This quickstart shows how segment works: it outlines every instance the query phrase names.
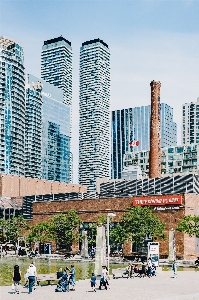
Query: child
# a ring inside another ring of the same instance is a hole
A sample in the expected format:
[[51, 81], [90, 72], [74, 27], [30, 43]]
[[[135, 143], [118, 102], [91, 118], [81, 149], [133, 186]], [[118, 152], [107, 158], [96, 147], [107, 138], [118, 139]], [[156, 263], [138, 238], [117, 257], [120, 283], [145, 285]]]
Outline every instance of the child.
[[172, 269], [174, 272], [174, 278], [177, 278], [177, 264], [175, 260], [174, 260], [172, 265]]
[[94, 273], [93, 272], [90, 280], [91, 284], [92, 291], [93, 290], [95, 293], [96, 291], [95, 287], [96, 285], [96, 278]]
[[156, 267], [154, 263], [152, 263], [152, 265], [151, 272], [152, 276], [156, 276]]

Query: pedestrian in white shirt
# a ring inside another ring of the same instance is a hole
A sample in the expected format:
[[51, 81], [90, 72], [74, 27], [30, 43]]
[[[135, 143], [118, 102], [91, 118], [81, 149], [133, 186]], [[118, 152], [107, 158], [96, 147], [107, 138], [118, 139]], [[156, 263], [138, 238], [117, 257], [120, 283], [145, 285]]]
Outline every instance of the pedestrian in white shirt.
[[36, 272], [36, 268], [33, 263], [31, 263], [28, 270], [29, 287], [29, 294], [33, 293], [32, 292], [33, 287], [36, 279], [37, 274]]

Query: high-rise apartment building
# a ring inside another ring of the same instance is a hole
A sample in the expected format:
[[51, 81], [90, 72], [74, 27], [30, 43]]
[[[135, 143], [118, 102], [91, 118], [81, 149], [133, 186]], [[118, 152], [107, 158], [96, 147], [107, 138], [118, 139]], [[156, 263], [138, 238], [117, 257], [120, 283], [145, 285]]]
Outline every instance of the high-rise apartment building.
[[63, 90], [64, 103], [68, 105], [72, 105], [72, 51], [71, 42], [70, 42], [61, 36], [60, 37], [44, 41], [44, 44], [42, 48], [41, 63], [41, 78], [59, 88]]
[[[70, 106], [70, 137], [71, 139], [72, 121], [72, 63], [72, 50], [71, 43], [63, 37], [61, 36], [59, 37], [44, 41], [44, 44], [42, 48], [41, 63], [41, 78], [59, 88], [63, 90], [63, 103]], [[72, 182], [73, 173], [72, 166], [72, 160], [73, 156], [70, 152], [70, 182]]]
[[[183, 172], [190, 173], [197, 173], [199, 168], [199, 144], [193, 144], [191, 145], [176, 146], [170, 147], [166, 147], [161, 149], [161, 172], [162, 174], [185, 173]], [[131, 172], [132, 166], [136, 166], [141, 168], [143, 175], [149, 175], [149, 150], [145, 151], [128, 152], [124, 156], [124, 167], [126, 172]]]
[[26, 112], [25, 117], [26, 115], [25, 124], [25, 177], [40, 178], [42, 177], [41, 159], [42, 149], [42, 84], [40, 80], [35, 80], [30, 82], [28, 74], [26, 85]]
[[109, 177], [110, 129], [110, 122], [109, 118], [110, 114], [110, 51], [107, 44], [99, 39], [95, 39], [83, 43], [80, 49], [80, 100], [79, 98], [80, 106], [79, 111], [80, 115], [79, 132], [79, 183], [88, 187], [88, 192], [95, 192], [96, 188], [96, 178], [101, 177]]
[[24, 140], [25, 118], [25, 87], [24, 64], [24, 55], [23, 48], [15, 41], [2, 35], [0, 38], [0, 72], [1, 76], [0, 85], [0, 122], [1, 126], [0, 145], [0, 173], [24, 175]]
[[182, 107], [182, 136], [181, 138], [182, 144], [190, 145], [189, 144], [199, 143], [199, 98], [197, 98], [197, 102], [185, 103]]
[[25, 144], [26, 154], [26, 176], [34, 177], [63, 182], [70, 182], [70, 106], [63, 104], [63, 91], [50, 84], [31, 75], [27, 75], [26, 94], [26, 140]]
[[[144, 106], [120, 110], [112, 111], [112, 117], [111, 140], [111, 178], [115, 179], [117, 178], [121, 178], [121, 174], [123, 167], [123, 157], [126, 152], [133, 152], [138, 151], [149, 150], [150, 146], [150, 125], [151, 107], [150, 105]], [[161, 129], [161, 147], [167, 147], [172, 146], [177, 144], [177, 126], [175, 122], [173, 122], [173, 108], [168, 105], [164, 103], [161, 103], [160, 113]], [[139, 145], [131, 147], [129, 143], [135, 141], [139, 141]]]

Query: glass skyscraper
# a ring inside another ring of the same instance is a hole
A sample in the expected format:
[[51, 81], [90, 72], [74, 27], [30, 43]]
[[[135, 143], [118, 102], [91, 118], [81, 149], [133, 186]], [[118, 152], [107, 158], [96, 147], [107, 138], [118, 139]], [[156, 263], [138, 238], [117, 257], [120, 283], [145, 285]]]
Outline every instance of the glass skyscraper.
[[38, 177], [39, 173], [43, 179], [53, 180], [63, 182], [70, 182], [70, 106], [63, 104], [63, 92], [52, 85], [31, 75], [27, 76], [28, 83], [26, 87], [26, 99], [27, 103], [26, 118], [27, 122], [26, 127], [26, 152], [27, 166], [29, 161], [36, 164], [31, 171], [27, 170], [27, 171], [31, 177]]
[[[111, 178], [115, 179], [117, 178], [121, 178], [121, 174], [123, 167], [123, 158], [125, 153], [130, 152], [141, 151], [150, 149], [150, 123], [151, 107], [149, 104], [148, 106], [144, 106], [120, 110], [112, 111], [112, 118], [111, 141]], [[174, 146], [177, 144], [177, 126], [175, 122], [173, 122], [173, 109], [168, 105], [164, 103], [161, 103], [161, 148], [165, 147]], [[139, 141], [139, 146], [130, 147], [129, 142]]]
[[25, 119], [25, 87], [24, 64], [24, 55], [23, 48], [15, 41], [2, 35], [0, 38], [0, 72], [1, 76], [0, 85], [0, 121], [1, 125], [0, 146], [0, 172], [8, 174], [24, 175], [24, 141]]
[[79, 183], [88, 187], [88, 192], [96, 192], [96, 178], [101, 177], [109, 177], [110, 131], [110, 122], [109, 118], [110, 114], [110, 51], [107, 44], [99, 39], [95, 39], [83, 43], [80, 49], [80, 96], [79, 100], [80, 106], [79, 111], [80, 115], [79, 132]]
[[[71, 44], [68, 40], [61, 36], [59, 37], [44, 41], [44, 44], [42, 48], [41, 63], [41, 78], [60, 89], [63, 91], [63, 103], [70, 106], [70, 138], [71, 140], [72, 122], [72, 49]], [[72, 166], [73, 166], [72, 161], [73, 156], [70, 152], [70, 182], [72, 182], [73, 173]]]

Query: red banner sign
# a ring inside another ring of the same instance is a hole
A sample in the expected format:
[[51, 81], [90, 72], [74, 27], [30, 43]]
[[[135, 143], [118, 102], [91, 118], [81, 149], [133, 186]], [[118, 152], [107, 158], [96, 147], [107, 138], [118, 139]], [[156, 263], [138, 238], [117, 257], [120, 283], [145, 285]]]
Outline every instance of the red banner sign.
[[152, 206], [169, 205], [181, 205], [182, 203], [182, 195], [160, 195], [156, 196], [141, 197], [143, 196], [136, 197], [133, 197], [133, 206]]

